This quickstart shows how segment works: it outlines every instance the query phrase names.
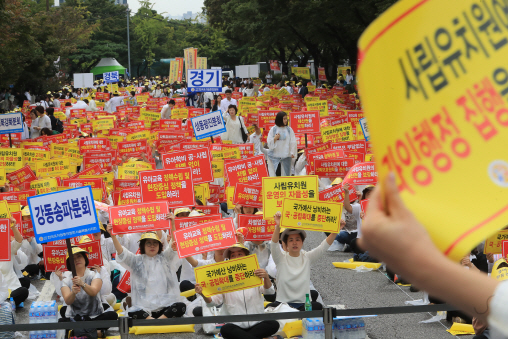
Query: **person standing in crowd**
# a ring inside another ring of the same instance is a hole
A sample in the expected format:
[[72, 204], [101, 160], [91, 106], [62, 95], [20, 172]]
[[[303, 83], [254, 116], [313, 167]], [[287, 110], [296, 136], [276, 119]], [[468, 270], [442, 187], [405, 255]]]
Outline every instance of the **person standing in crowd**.
[[222, 113], [224, 113], [228, 112], [229, 106], [232, 105], [237, 106], [237, 102], [235, 98], [234, 100], [232, 97], [232, 91], [229, 89], [228, 88], [225, 92], [225, 94], [226, 98], [221, 100], [220, 105], [220, 109]]
[[52, 129], [51, 120], [45, 113], [45, 109], [41, 106], [37, 106], [35, 109], [36, 113], [38, 117], [33, 121], [32, 120], [31, 131], [31, 137], [32, 139], [36, 138], [40, 136], [40, 133], [43, 128], [47, 128]]
[[172, 99], [170, 100], [169, 100], [167, 104], [163, 106], [162, 110], [161, 111], [161, 119], [171, 119], [171, 112], [175, 105], [175, 101]]
[[151, 93], [151, 95], [153, 98], [157, 98], [161, 97], [163, 92], [162, 91], [160, 83], [159, 85], [158, 83], [156, 87]]
[[270, 72], [271, 71], [268, 71], [265, 77], [266, 81], [267, 84], [270, 85], [272, 84], [272, 76]]
[[60, 98], [60, 94], [58, 93], [56, 94], [55, 95], [53, 101], [53, 106], [56, 108], [60, 108], [61, 106], [61, 104], [59, 100]]
[[251, 83], [249, 83], [244, 91], [244, 96], [249, 97], [256, 96], [256, 91], [254, 89], [254, 85]]
[[234, 105], [229, 105], [227, 112], [222, 115], [225, 121], [226, 131], [222, 136], [222, 140], [231, 140], [233, 144], [242, 144], [247, 141], [248, 131], [246, 127], [242, 116], [237, 116], [237, 107]]
[[299, 93], [302, 97], [303, 99], [308, 93], [307, 84], [304, 82], [300, 82], [297, 84], [298, 88], [298, 95]]
[[347, 85], [351, 85], [354, 78], [352, 74], [351, 75], [351, 70], [349, 69], [346, 70], [346, 75], [345, 80]]
[[254, 129], [255, 129], [254, 133], [251, 134], [249, 138], [249, 143], [255, 144], [254, 145], [254, 155], [258, 155], [263, 154], [262, 148], [264, 148], [262, 144], [262, 136], [261, 129], [256, 125], [258, 124], [254, 124]]
[[109, 102], [110, 102], [109, 112], [116, 112], [118, 106], [124, 105], [123, 100], [129, 97], [125, 96], [120, 96], [118, 92], [115, 92]]
[[267, 137], [267, 141], [269, 150], [267, 154], [272, 162], [274, 169], [274, 174], [280, 162], [285, 176], [291, 175], [291, 160], [297, 156], [297, 141], [293, 129], [288, 126], [288, 120], [287, 113], [281, 111], [276, 115], [275, 124], [270, 130]]
[[[275, 290], [266, 270], [260, 268], [254, 271], [255, 275], [263, 280], [263, 286], [246, 289], [208, 297], [203, 294], [203, 287], [199, 284], [195, 284], [195, 291], [202, 296], [208, 307], [218, 306], [222, 305], [221, 315], [233, 315], [260, 314], [264, 314], [264, 301], [263, 294], [274, 294]], [[240, 338], [247, 339], [261, 339], [269, 337], [276, 333], [280, 326], [277, 320], [265, 320], [263, 321], [249, 321], [237, 323], [228, 323], [223, 325], [220, 331], [221, 336], [226, 339], [236, 339]], [[242, 244], [238, 243], [224, 250], [224, 258], [231, 260], [244, 257], [250, 254], [249, 250]]]

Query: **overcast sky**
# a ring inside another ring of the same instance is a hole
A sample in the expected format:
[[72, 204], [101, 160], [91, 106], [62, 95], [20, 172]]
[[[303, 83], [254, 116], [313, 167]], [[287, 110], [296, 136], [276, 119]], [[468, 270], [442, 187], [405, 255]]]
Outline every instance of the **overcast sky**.
[[[188, 11], [192, 11], [194, 13], [201, 13], [203, 5], [203, 0], [153, 0], [152, 3], [156, 3], [153, 8], [159, 13], [167, 12], [163, 15], [165, 16], [169, 15], [174, 16], [180, 16]], [[131, 12], [135, 14], [140, 6], [138, 0], [128, 0], [129, 8], [133, 11]]]

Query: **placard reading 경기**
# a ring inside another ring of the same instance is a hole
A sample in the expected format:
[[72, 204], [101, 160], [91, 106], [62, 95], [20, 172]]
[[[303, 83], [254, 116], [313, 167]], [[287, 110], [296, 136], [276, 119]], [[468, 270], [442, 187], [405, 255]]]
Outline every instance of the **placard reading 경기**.
[[91, 186], [86, 186], [58, 192], [49, 193], [27, 198], [30, 210], [34, 233], [37, 243], [42, 243], [100, 232]]

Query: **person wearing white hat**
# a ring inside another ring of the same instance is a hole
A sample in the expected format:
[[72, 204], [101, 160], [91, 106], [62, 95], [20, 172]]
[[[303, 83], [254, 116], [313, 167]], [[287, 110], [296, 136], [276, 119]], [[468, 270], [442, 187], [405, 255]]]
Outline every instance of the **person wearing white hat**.
[[[199, 284], [194, 285], [196, 292], [202, 296], [208, 307], [223, 305], [221, 309], [221, 315], [233, 315], [260, 314], [264, 314], [264, 301], [263, 294], [274, 294], [275, 290], [266, 270], [262, 269], [258, 269], [253, 272], [258, 277], [263, 279], [263, 286], [217, 295], [210, 297], [203, 295], [203, 287]], [[222, 326], [220, 332], [223, 338], [228, 339], [238, 338], [247, 339], [260, 339], [269, 337], [276, 333], [279, 329], [279, 323], [275, 320], [267, 320], [263, 321], [249, 321], [237, 323], [228, 323]], [[250, 254], [249, 250], [241, 243], [237, 243], [228, 248], [224, 252], [224, 257], [229, 260], [244, 257]]]
[[[313, 263], [322, 258], [336, 237], [336, 233], [331, 233], [319, 246], [308, 252], [302, 250], [303, 244], [306, 237], [306, 231], [297, 229], [286, 229], [280, 235], [280, 228], [281, 212], [278, 212], [274, 215], [275, 227], [272, 238], [271, 247], [271, 253], [277, 269], [276, 282], [277, 280], [277, 303], [286, 303], [290, 306], [301, 311], [305, 310], [306, 295], [310, 295], [310, 268]], [[283, 252], [278, 244], [280, 236], [287, 249], [287, 252]], [[312, 302], [312, 309], [317, 310], [322, 309], [322, 305], [317, 302]]]
[[[182, 317], [186, 311], [185, 298], [180, 295], [176, 272], [180, 263], [171, 243], [164, 251], [162, 241], [155, 232], [144, 232], [139, 243], [139, 256], [133, 253], [122, 246], [112, 231], [112, 226], [108, 224], [108, 231], [111, 235], [117, 252], [116, 261], [131, 273], [131, 305], [127, 310], [129, 316], [135, 319], [161, 319], [177, 317]], [[167, 217], [171, 222], [172, 232], [174, 234], [174, 216], [171, 212]]]

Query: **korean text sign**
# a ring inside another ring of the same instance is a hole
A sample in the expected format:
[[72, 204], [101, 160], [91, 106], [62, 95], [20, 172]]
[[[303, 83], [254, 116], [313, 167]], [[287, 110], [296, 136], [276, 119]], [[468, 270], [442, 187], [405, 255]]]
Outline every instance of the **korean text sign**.
[[264, 219], [273, 219], [274, 214], [278, 211], [282, 212], [283, 204], [283, 200], [286, 198], [310, 200], [317, 200], [319, 191], [318, 188], [318, 176], [291, 176], [287, 177], [265, 177], [262, 182], [263, 204], [263, 215]]
[[199, 92], [222, 92], [222, 69], [188, 69], [187, 73], [188, 91], [192, 93]]
[[216, 220], [218, 220], [222, 219], [222, 216], [218, 210], [216, 214], [212, 214], [200, 216], [175, 218], [175, 230], [185, 229], [188, 228], [193, 227], [197, 225]]
[[100, 232], [99, 226], [93, 199], [92, 190], [90, 186], [76, 188], [27, 198], [30, 211], [34, 232], [37, 243], [42, 243]]
[[0, 134], [5, 134], [23, 132], [23, 125], [22, 112], [18, 112], [14, 113], [2, 114], [0, 117]]
[[[437, 247], [452, 260], [457, 261], [480, 241], [506, 225], [508, 210], [506, 206], [506, 188], [508, 184], [508, 162], [499, 156], [504, 150], [508, 141], [506, 130], [508, 126], [508, 69], [506, 65], [506, 52], [508, 45], [506, 34], [506, 5], [495, 1], [459, 0], [441, 1], [435, 0], [425, 1], [412, 0], [396, 3], [366, 30], [359, 41], [359, 54], [362, 61], [358, 74], [363, 106], [367, 118], [380, 177], [384, 178], [391, 171], [395, 172], [402, 200], [426, 228]], [[448, 214], [432, 208], [443, 187], [452, 190], [457, 199], [447, 204]], [[477, 191], [488, 195], [489, 200], [477, 200]], [[378, 81], [389, 82], [390, 86], [379, 88]], [[416, 33], [413, 27], [425, 27]]]
[[301, 133], [320, 134], [320, 116], [319, 111], [304, 111], [300, 112], [290, 112], [290, 125], [295, 133]]
[[261, 185], [243, 184], [237, 183], [235, 187], [233, 202], [236, 206], [238, 204], [242, 206], [251, 207], [256, 207], [260, 208], [264, 206], [262, 206], [262, 189]]
[[484, 253], [489, 253], [498, 254], [502, 253], [502, 242], [506, 240], [508, 240], [508, 230], [500, 230], [486, 239], [484, 249]]
[[139, 173], [140, 186], [141, 190], [141, 195], [143, 202], [166, 200], [171, 207], [188, 206], [194, 206], [195, 202], [194, 197], [194, 189], [192, 179], [191, 168], [186, 168], [143, 171]]
[[0, 262], [3, 261], [10, 261], [11, 259], [11, 248], [10, 225], [10, 220], [8, 219], [0, 219]]
[[249, 158], [236, 161], [231, 161], [225, 162], [224, 166], [224, 170], [226, 174], [227, 180], [230, 186], [234, 186], [238, 183], [251, 184], [261, 184], [263, 178], [268, 176], [267, 170], [263, 154]]
[[281, 227], [324, 232], [338, 233], [339, 231], [343, 204], [338, 203], [297, 199], [284, 199], [281, 221]]
[[259, 269], [259, 265], [256, 254], [248, 256], [212, 264], [195, 268], [196, 283], [201, 285], [203, 289], [203, 295], [209, 297], [218, 294], [227, 293], [250, 288], [257, 287], [262, 285], [262, 279], [258, 277], [254, 274], [255, 270]]
[[155, 202], [134, 204], [117, 206], [111, 206], [109, 209], [109, 219], [113, 227], [113, 234], [119, 234], [136, 233], [160, 230], [171, 228], [166, 217], [169, 212], [168, 202], [164, 201], [159, 202]]
[[226, 132], [226, 127], [222, 115], [220, 111], [216, 111], [206, 114], [197, 116], [190, 119], [196, 140], [202, 139], [225, 132]]
[[192, 168], [192, 177], [194, 184], [204, 183], [213, 181], [214, 179], [212, 172], [211, 159], [210, 150], [206, 147], [203, 148], [191, 149], [183, 151], [175, 151], [168, 153], [162, 154], [161, 158], [164, 169], [171, 169], [187, 167]]
[[272, 220], [265, 220], [262, 215], [256, 215], [238, 214], [238, 228], [247, 228], [247, 234], [244, 235], [244, 241], [270, 241], [272, 237], [275, 227], [275, 222]]
[[[61, 268], [63, 271], [67, 271], [66, 265], [66, 261], [67, 249], [66, 245], [51, 245], [43, 245], [43, 254], [44, 264], [46, 272], [54, 272], [57, 268]], [[85, 250], [89, 253], [87, 256], [89, 260], [89, 264], [88, 267], [92, 267], [95, 265], [103, 266], [102, 255], [102, 251], [100, 241], [96, 240], [91, 242], [79, 244], [74, 244], [74, 246], [77, 246]]]
[[235, 227], [232, 218], [228, 218], [200, 224], [196, 226], [179, 230], [175, 232], [175, 239], [179, 257], [183, 258], [195, 255], [200, 253], [227, 248], [236, 243]]

